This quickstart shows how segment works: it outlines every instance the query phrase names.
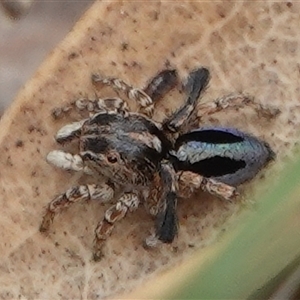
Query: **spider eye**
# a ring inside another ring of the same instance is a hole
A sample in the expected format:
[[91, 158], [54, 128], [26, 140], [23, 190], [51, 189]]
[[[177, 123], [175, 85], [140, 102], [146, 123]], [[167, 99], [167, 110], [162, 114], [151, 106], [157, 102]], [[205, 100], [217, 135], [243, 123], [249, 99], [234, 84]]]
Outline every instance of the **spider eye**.
[[116, 163], [118, 161], [117, 156], [113, 154], [109, 154], [107, 157], [108, 162], [112, 163]]

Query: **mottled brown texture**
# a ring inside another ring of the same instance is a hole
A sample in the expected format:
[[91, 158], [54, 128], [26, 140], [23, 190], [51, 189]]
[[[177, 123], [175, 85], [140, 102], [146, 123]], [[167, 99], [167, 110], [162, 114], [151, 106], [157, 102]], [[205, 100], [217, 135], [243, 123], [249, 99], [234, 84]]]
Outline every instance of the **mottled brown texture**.
[[[0, 299], [22, 298], [74, 298], [93, 299], [113, 296], [137, 287], [149, 277], [182, 261], [197, 249], [210, 244], [224, 225], [224, 221], [239, 210], [240, 205], [219, 200], [201, 192], [189, 201], [179, 203], [180, 235], [174, 243], [152, 251], [144, 250], [142, 242], [153, 222], [142, 208], [122, 221], [107, 244], [109, 254], [99, 263], [94, 263], [91, 258], [91, 249], [93, 234], [91, 230], [103, 216], [105, 208], [96, 202], [89, 205], [76, 205], [57, 218], [47, 238], [38, 232], [44, 207], [54, 195], [77, 183], [80, 175], [66, 172], [48, 165], [45, 160], [46, 153], [55, 148], [53, 135], [66, 121], [54, 121], [51, 116], [52, 109], [82, 96], [93, 96], [94, 90], [90, 80], [92, 73], [99, 72], [107, 76], [120, 77], [134, 86], [143, 87], [152, 76], [167, 66], [178, 69], [181, 78], [186, 77], [187, 72], [196, 66], [203, 65], [210, 69], [212, 77], [209, 89], [203, 98], [204, 102], [232, 92], [247, 92], [263, 104], [270, 104], [280, 109], [281, 113], [275, 120], [269, 121], [259, 117], [250, 109], [222, 113], [206, 118], [206, 124], [230, 125], [253, 134], [267, 141], [277, 154], [276, 164], [279, 165], [299, 139], [299, 60], [299, 22], [300, 4], [295, 2], [291, 5], [286, 3], [237, 1], [224, 3], [216, 2], [153, 2], [104, 2], [98, 1], [76, 25], [74, 29], [46, 60], [35, 75], [20, 92], [16, 100], [0, 121], [1, 165], [0, 182], [2, 194], [0, 205], [2, 214], [0, 220], [1, 239], [0, 282]], [[183, 98], [179, 92], [171, 92], [156, 112], [156, 117], [159, 121], [165, 113], [177, 107]], [[262, 176], [258, 176], [254, 181], [246, 185], [248, 194], [252, 194]], [[109, 89], [102, 92], [107, 96], [115, 95]], [[266, 169], [261, 175], [272, 173]]]

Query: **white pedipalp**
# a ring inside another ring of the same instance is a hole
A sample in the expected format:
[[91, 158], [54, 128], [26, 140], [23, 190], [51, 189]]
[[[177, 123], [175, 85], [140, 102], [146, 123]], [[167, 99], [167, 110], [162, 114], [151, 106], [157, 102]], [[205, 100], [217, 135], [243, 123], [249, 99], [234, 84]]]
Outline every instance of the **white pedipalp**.
[[74, 122], [70, 124], [68, 124], [61, 128], [57, 133], [55, 138], [57, 139], [55, 140], [65, 140], [69, 138], [70, 137], [74, 136], [74, 135], [77, 131], [81, 130], [82, 126], [86, 121], [86, 119], [76, 122]]
[[85, 169], [84, 167], [82, 158], [78, 155], [77, 154], [73, 155], [70, 153], [65, 152], [60, 150], [52, 150], [47, 156], [47, 162], [51, 163], [57, 167], [68, 170], [80, 171], [84, 171]]

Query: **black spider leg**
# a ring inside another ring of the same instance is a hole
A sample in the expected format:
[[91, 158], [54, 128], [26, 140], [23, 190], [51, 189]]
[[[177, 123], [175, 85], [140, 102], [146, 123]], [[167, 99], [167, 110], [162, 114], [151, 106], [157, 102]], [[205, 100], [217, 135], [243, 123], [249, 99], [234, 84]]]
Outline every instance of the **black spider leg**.
[[165, 96], [165, 95], [177, 85], [178, 81], [178, 76], [176, 70], [172, 69], [174, 70], [164, 70], [159, 73], [154, 77], [153, 77], [147, 85], [143, 90], [152, 100], [155, 103]]
[[210, 76], [208, 69], [202, 67], [195, 70], [190, 73], [187, 79], [187, 82], [184, 88], [186, 93], [188, 97], [184, 105], [176, 112], [172, 116], [168, 118], [163, 122], [163, 126], [164, 130], [169, 131], [167, 132], [175, 133], [188, 122], [195, 109], [197, 105], [198, 99], [200, 95], [204, 90], [208, 84]]
[[163, 191], [162, 196], [160, 200], [160, 204], [159, 211], [156, 218], [156, 230], [155, 234], [157, 239], [164, 243], [171, 243], [174, 239], [178, 232], [177, 202], [177, 189], [178, 191], [177, 183], [176, 174], [174, 169], [168, 161], [163, 161], [161, 167], [160, 174], [162, 183]]

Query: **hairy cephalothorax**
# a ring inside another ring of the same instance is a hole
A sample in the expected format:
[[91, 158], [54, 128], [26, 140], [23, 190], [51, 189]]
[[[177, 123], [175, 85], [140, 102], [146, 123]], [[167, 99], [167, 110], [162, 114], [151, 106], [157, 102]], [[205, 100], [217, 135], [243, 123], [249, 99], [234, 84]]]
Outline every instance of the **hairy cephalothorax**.
[[254, 177], [275, 155], [267, 144], [250, 135], [232, 128], [209, 127], [191, 131], [195, 123], [195, 115], [199, 124], [202, 115], [212, 114], [223, 109], [249, 106], [266, 117], [270, 118], [276, 115], [277, 111], [264, 107], [245, 95], [240, 94], [226, 96], [209, 103], [198, 104], [198, 98], [209, 82], [209, 71], [205, 68], [198, 68], [190, 73], [184, 86], [186, 101], [182, 107], [161, 123], [152, 120], [155, 103], [177, 84], [177, 73], [173, 70], [166, 70], [156, 75], [143, 90], [134, 88], [119, 79], [111, 78], [104, 78], [94, 74], [91, 79], [98, 90], [104, 85], [111, 86], [118, 94], [122, 92], [130, 99], [136, 101], [139, 106], [139, 112], [130, 112], [126, 102], [119, 98], [91, 99], [80, 99], [63, 108], [57, 108], [52, 112], [55, 118], [65, 115], [73, 108], [89, 112], [86, 119], [66, 125], [57, 132], [56, 139], [57, 143], [66, 143], [75, 139], [79, 139], [79, 151], [75, 154], [67, 153], [60, 150], [51, 151], [47, 157], [47, 161], [63, 169], [85, 172], [90, 175], [94, 184], [81, 185], [69, 188], [66, 192], [56, 197], [49, 203], [40, 228], [41, 231], [47, 231], [56, 214], [73, 203], [95, 199], [105, 202], [116, 201], [105, 213], [104, 218], [98, 224], [95, 230], [94, 259], [98, 261], [102, 256], [104, 243], [111, 233], [116, 222], [125, 217], [127, 212], [136, 210], [140, 203], [144, 204], [148, 212], [156, 218], [155, 232], [144, 241], [147, 246], [155, 246], [158, 242], [171, 243], [178, 232], [177, 202], [178, 198], [189, 198], [195, 190], [201, 189], [227, 200], [231, 200], [238, 196], [236, 186]]

